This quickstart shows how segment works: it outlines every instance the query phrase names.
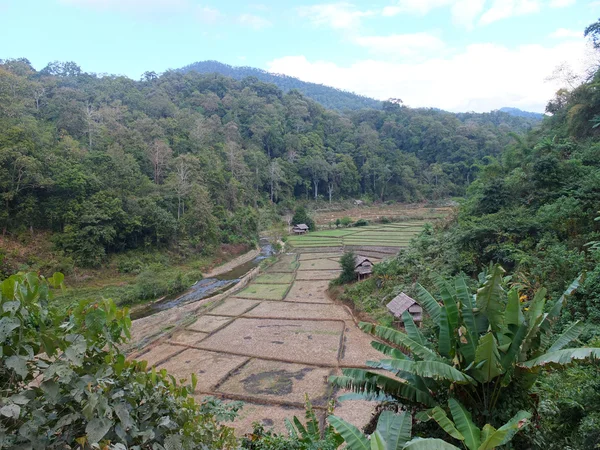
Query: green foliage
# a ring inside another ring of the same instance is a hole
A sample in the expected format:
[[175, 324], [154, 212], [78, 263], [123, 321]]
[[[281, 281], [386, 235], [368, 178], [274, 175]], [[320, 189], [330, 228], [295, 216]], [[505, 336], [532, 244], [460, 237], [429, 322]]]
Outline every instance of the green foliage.
[[369, 224], [369, 222], [365, 219], [360, 219], [358, 220], [351, 225], [355, 227], [361, 227], [370, 225]]
[[305, 224], [308, 226], [310, 231], [314, 231], [316, 228], [314, 220], [310, 216], [304, 206], [300, 206], [296, 208], [296, 209], [292, 218], [292, 225]]
[[565, 366], [581, 360], [588, 360], [600, 357], [600, 348], [564, 349], [568, 344], [579, 336], [583, 330], [581, 326], [575, 324], [558, 337], [552, 335], [552, 327], [559, 318], [562, 308], [579, 284], [577, 279], [561, 298], [549, 304], [546, 312], [546, 290], [541, 288], [527, 304], [521, 304], [518, 290], [514, 288], [506, 294], [504, 270], [496, 264], [480, 276], [481, 286], [473, 296], [464, 277], [456, 277], [451, 283], [438, 278], [439, 300], [421, 287], [418, 302], [432, 315], [437, 336], [435, 340], [427, 339], [419, 329], [415, 327], [409, 314], [403, 316], [406, 332], [365, 323], [360, 327], [384, 342], [374, 342], [373, 347], [385, 354], [389, 359], [366, 362], [370, 368], [390, 372], [394, 377], [384, 375], [380, 372], [360, 369], [343, 369], [343, 375], [331, 377], [333, 383], [368, 398], [387, 398], [418, 407], [439, 407], [439, 397], [445, 393], [460, 399], [474, 415], [475, 423], [482, 425], [487, 422], [497, 426], [510, 410], [504, 400], [503, 391], [510, 389], [522, 406], [529, 407], [526, 392], [518, 395], [518, 386], [530, 386], [546, 368]]
[[340, 259], [340, 264], [342, 271], [339, 276], [335, 281], [335, 284], [343, 284], [350, 283], [356, 280], [355, 266], [356, 266], [355, 258], [356, 258], [355, 254], [351, 251], [344, 253]]
[[198, 405], [190, 395], [195, 389], [196, 380], [193, 375], [191, 386], [181, 385], [165, 371], [147, 370], [146, 362], [128, 361], [118, 347], [128, 339], [131, 323], [127, 309], [118, 310], [110, 299], [97, 303], [82, 301], [65, 316], [51, 307], [53, 290], [62, 286], [63, 276], [57, 273], [48, 280], [29, 273], [12, 276], [0, 283], [0, 338], [2, 363], [0, 367], [0, 440], [7, 448], [94, 448], [120, 444], [127, 447], [152, 448], [161, 445], [167, 448], [238, 448], [232, 429], [219, 424], [219, 420], [232, 420], [240, 404], [226, 406], [211, 398]]

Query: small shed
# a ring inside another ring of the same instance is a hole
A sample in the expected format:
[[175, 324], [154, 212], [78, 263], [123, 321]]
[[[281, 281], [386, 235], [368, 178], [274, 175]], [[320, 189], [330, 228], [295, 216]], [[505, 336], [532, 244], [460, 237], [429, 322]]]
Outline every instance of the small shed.
[[306, 224], [296, 224], [298, 225], [294, 225], [293, 230], [294, 233], [298, 235], [301, 234], [305, 234], [308, 232], [309, 228]]
[[369, 278], [372, 274], [373, 266], [372, 262], [366, 257], [357, 255], [355, 258], [355, 273], [359, 281]]
[[397, 321], [401, 321], [403, 313], [407, 311], [410, 313], [413, 319], [416, 324], [421, 324], [423, 317], [423, 310], [421, 306], [413, 299], [404, 293], [401, 293], [393, 299], [386, 305], [388, 310], [393, 314]]

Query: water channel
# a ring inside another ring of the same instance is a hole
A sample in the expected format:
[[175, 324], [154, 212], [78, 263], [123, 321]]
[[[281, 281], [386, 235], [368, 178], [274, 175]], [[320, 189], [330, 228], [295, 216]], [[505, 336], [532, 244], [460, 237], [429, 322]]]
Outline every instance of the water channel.
[[260, 254], [252, 260], [238, 266], [231, 270], [213, 278], [206, 278], [198, 281], [189, 289], [182, 294], [164, 297], [158, 300], [139, 307], [133, 308], [131, 312], [131, 319], [134, 320], [149, 316], [161, 311], [185, 304], [191, 303], [217, 295], [226, 291], [236, 284], [241, 278], [251, 270], [259, 265], [261, 261], [274, 254], [274, 250], [272, 245], [267, 239], [260, 239]]

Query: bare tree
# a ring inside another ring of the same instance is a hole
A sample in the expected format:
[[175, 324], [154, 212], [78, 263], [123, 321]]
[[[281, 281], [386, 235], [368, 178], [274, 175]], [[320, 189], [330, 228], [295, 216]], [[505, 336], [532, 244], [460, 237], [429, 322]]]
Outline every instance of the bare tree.
[[95, 110], [90, 102], [86, 102], [86, 106], [84, 112], [85, 116], [86, 128], [86, 133], [88, 134], [88, 138], [89, 150], [93, 149], [92, 148], [93, 142], [93, 137], [96, 133], [99, 127], [99, 122], [100, 116], [96, 110]]
[[156, 139], [147, 149], [148, 156], [153, 166], [154, 174], [154, 183], [158, 185], [162, 180], [163, 172], [169, 161], [172, 155], [172, 149], [162, 140]]

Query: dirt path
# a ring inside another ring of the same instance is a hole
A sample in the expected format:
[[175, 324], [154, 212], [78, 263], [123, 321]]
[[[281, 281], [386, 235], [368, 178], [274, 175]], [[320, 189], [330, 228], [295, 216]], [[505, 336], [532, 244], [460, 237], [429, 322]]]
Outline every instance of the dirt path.
[[[165, 368], [177, 378], [188, 378], [193, 371], [197, 374], [198, 383], [195, 395], [199, 398], [210, 395], [228, 399], [245, 401], [245, 405], [234, 425], [240, 434], [250, 432], [254, 421], [284, 432], [284, 418], [304, 417], [303, 403], [306, 395], [323, 419], [330, 400], [336, 400], [338, 395], [327, 382], [328, 376], [341, 373], [341, 369], [347, 367], [365, 367], [365, 361], [382, 357], [370, 346], [371, 338], [360, 331], [348, 309], [331, 301], [326, 294], [328, 282], [339, 274], [338, 254], [313, 252], [309, 255], [287, 254], [242, 290], [203, 309], [183, 311], [176, 316], [186, 319], [168, 334], [134, 356], [160, 368]], [[358, 426], [366, 424], [371, 416], [374, 404], [358, 401], [336, 402], [336, 414]], [[133, 325], [134, 333], [138, 324], [136, 320]]]

